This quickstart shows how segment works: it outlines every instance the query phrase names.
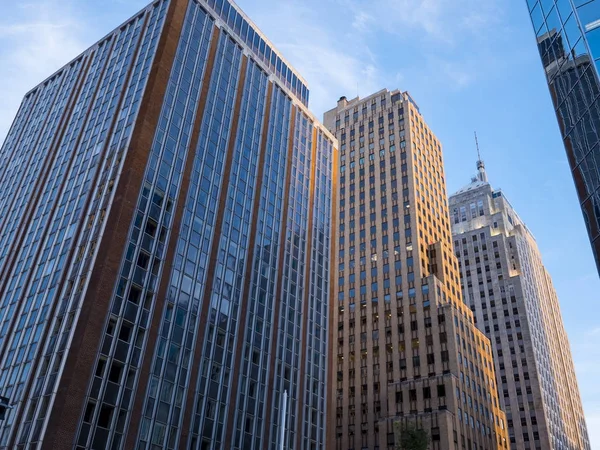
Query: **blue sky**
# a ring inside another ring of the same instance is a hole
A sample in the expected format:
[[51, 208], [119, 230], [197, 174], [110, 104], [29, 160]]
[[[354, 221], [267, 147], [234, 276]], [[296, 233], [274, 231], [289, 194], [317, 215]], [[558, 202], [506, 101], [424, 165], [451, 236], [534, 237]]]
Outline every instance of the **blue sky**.
[[[237, 2], [308, 81], [311, 92], [311, 109], [318, 115], [334, 106], [339, 96], [365, 96], [382, 88], [409, 90], [427, 121], [443, 144], [449, 193], [467, 183], [475, 170], [476, 154], [472, 132], [476, 129], [491, 183], [502, 188], [536, 237], [560, 298], [565, 325], [570, 339], [593, 448], [600, 448], [600, 301], [600, 285], [537, 51], [524, 0], [241, 0]], [[2, 142], [24, 93], [146, 4], [146, 0], [0, 0], [0, 138]]]

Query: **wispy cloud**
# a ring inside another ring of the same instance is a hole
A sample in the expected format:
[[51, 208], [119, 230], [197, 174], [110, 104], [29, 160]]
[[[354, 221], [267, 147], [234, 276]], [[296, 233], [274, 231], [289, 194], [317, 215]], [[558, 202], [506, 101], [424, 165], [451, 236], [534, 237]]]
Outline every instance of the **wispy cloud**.
[[367, 39], [385, 39], [381, 34], [405, 44], [398, 48], [399, 54], [411, 49], [413, 63], [421, 64], [420, 68], [432, 83], [446, 85], [455, 90], [462, 90], [477, 80], [482, 72], [490, 69], [490, 64], [493, 60], [492, 56], [484, 51], [474, 52], [474, 41], [481, 47], [493, 29], [496, 34], [502, 31], [503, 4], [498, 0], [342, 0], [344, 7], [352, 11], [353, 17], [352, 26], [355, 31], [362, 34]]
[[[353, 96], [357, 94], [366, 95], [385, 86], [388, 77], [382, 73], [379, 63], [360, 34], [347, 32], [331, 25], [331, 17], [323, 16], [303, 2], [295, 0], [286, 0], [275, 3], [269, 2], [249, 3], [250, 14], [282, 53], [308, 82], [311, 93], [311, 109], [318, 115], [335, 106], [336, 98], [342, 95]], [[369, 15], [355, 17], [352, 27], [360, 28], [366, 32], [369, 25]]]
[[[363, 96], [385, 87], [407, 89], [419, 94], [415, 99], [420, 103], [429, 101], [429, 108], [438, 111], [438, 117], [444, 117], [440, 109], [447, 107], [446, 114], [459, 110], [469, 114], [468, 108], [478, 104], [468, 92], [480, 88], [475, 84], [485, 79], [488, 84], [521, 70], [532, 58], [531, 52], [521, 53], [527, 42], [518, 42], [510, 31], [513, 21], [506, 18], [507, 12], [513, 9], [512, 3], [499, 0], [329, 0], [324, 2], [316, 0], [266, 2], [262, 0], [236, 0], [307, 80], [311, 89], [311, 109], [319, 113], [334, 106], [339, 95], [355, 96], [357, 90]], [[584, 403], [593, 447], [600, 444], [600, 432], [594, 436], [594, 430], [600, 430], [600, 397], [597, 380], [600, 375], [600, 333], [594, 326], [570, 336], [580, 389]], [[562, 300], [572, 299], [572, 303], [579, 302], [588, 282], [571, 277], [568, 294]], [[564, 246], [574, 247], [563, 235], [555, 251], [557, 260], [564, 260]], [[491, 107], [483, 108], [486, 125], [500, 123]], [[535, 210], [535, 192], [544, 195], [544, 190], [528, 190], [527, 194], [529, 211]], [[465, 92], [464, 100], [469, 106], [462, 107], [455, 102]], [[544, 249], [544, 259], [548, 261], [550, 249]], [[505, 79], [497, 85], [508, 88]], [[559, 184], [554, 187], [563, 193], [564, 187]], [[492, 95], [480, 92], [482, 98]], [[461, 133], [452, 128], [452, 133]], [[544, 213], [544, 224], [548, 216]]]
[[83, 30], [80, 23], [65, 2], [41, 0], [28, 3], [14, 3], [14, 18], [0, 19], [0, 66], [2, 82], [0, 86], [0, 96], [3, 100], [0, 106], [0, 142], [3, 141], [24, 93], [66, 63], [84, 49]]
[[75, 57], [94, 42], [135, 12], [148, 4], [150, 0], [104, 0], [100, 2], [84, 2], [77, 0], [26, 0], [2, 3], [2, 15], [0, 19], [0, 99], [0, 142], [2, 142], [17, 111], [21, 100], [25, 93]]
[[[242, 7], [249, 6], [250, 14], [274, 43], [308, 81], [311, 91], [311, 109], [319, 114], [335, 105], [335, 100], [342, 95], [353, 97], [357, 94], [364, 96], [385, 87], [396, 88], [400, 80], [411, 78], [426, 79], [429, 84], [445, 89], [463, 90], [478, 78], [478, 57], [458, 49], [457, 45], [492, 25], [497, 20], [499, 0], [335, 0], [318, 8], [297, 0], [284, 0], [274, 3], [257, 2], [238, 0]], [[390, 47], [389, 54], [376, 53], [372, 49], [382, 44]], [[390, 59], [394, 60], [395, 70], [389, 73]]]
[[425, 37], [438, 43], [455, 44], [471, 36], [498, 24], [502, 9], [499, 0], [344, 0], [345, 6], [351, 8], [355, 16], [354, 24], [360, 29], [364, 29], [368, 24], [374, 30], [382, 30], [396, 34], [412, 34], [416, 31], [422, 33], [421, 38]]
[[370, 27], [371, 27], [375, 20], [372, 16], [365, 11], [360, 10], [355, 13], [352, 25], [352, 27], [357, 30], [362, 32], [369, 31]]

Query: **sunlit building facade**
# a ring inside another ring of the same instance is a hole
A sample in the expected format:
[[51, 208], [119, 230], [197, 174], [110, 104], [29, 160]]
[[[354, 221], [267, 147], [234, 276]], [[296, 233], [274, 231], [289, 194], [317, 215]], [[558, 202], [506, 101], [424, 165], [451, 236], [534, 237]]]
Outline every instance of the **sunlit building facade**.
[[336, 254], [332, 303], [330, 396], [328, 400], [328, 450], [395, 450], [395, 424], [410, 425], [428, 431], [432, 450], [487, 449], [507, 449], [508, 443], [504, 414], [500, 409], [490, 341], [475, 326], [471, 310], [462, 302], [458, 266], [452, 246], [441, 145], [426, 123], [416, 104], [407, 92], [383, 90], [365, 98], [346, 99], [342, 97], [335, 108], [325, 114], [324, 124], [339, 138], [339, 186], [336, 192], [339, 223], [335, 228]]
[[584, 414], [568, 340], [563, 324], [557, 295], [533, 235], [514, 210], [502, 191], [493, 189], [488, 181], [483, 162], [478, 160], [478, 176], [449, 198], [455, 254], [458, 260], [464, 301], [472, 309], [478, 328], [488, 336], [492, 344], [501, 405], [506, 414], [511, 450], [589, 450], [590, 446]]
[[600, 0], [526, 0], [536, 36], [539, 50], [568, 158], [599, 272], [600, 270], [600, 88], [598, 75], [600, 54]]
[[319, 449], [324, 447], [330, 276], [331, 233], [335, 220], [332, 197], [336, 154], [335, 139], [307, 110], [308, 92], [305, 82], [238, 7], [226, 0], [159, 0], [148, 6], [27, 94], [0, 153], [0, 395], [8, 397], [12, 408], [0, 426], [0, 449], [270, 449], [283, 442], [286, 449]]

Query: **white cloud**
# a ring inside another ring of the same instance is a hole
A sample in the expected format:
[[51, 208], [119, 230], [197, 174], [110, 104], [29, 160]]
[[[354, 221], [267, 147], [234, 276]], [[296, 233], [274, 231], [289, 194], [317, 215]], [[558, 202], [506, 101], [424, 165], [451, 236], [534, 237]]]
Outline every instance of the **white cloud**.
[[[476, 80], [482, 70], [490, 70], [489, 61], [480, 54], [472, 54], [472, 44], [502, 33], [498, 26], [502, 12], [502, 0], [333, 0], [311, 5], [299, 0], [237, 0], [288, 59], [307, 80], [311, 91], [310, 107], [317, 115], [334, 106], [339, 96], [368, 95], [384, 87], [410, 89], [421, 79], [440, 88], [463, 89]], [[33, 0], [29, 3], [15, 2], [12, 8], [20, 12], [17, 22], [0, 17], [0, 141], [2, 141], [24, 93], [66, 63], [94, 41], [90, 36], [90, 24], [96, 24], [95, 17], [84, 17], [72, 8], [68, 0]], [[600, 328], [594, 328], [571, 340], [576, 367], [581, 390], [587, 413], [588, 428], [593, 442], [600, 446], [600, 397], [597, 380], [600, 375], [600, 342], [595, 342], [600, 335]], [[112, 0], [103, 3], [105, 9], [120, 3], [130, 8], [145, 5], [146, 0]], [[369, 45], [380, 45], [386, 43], [386, 54], [373, 52]], [[333, 3], [331, 14], [322, 14]], [[110, 30], [107, 26], [100, 35]], [[415, 55], [405, 56], [411, 50]]]
[[[103, 0], [102, 4], [98, 3], [73, 0], [27, 0], [22, 2], [12, 2], [11, 7], [3, 7], [3, 14], [0, 18], [0, 96], [0, 143], [4, 141], [7, 132], [16, 114], [23, 96], [27, 92], [63, 66], [124, 20], [149, 3], [149, 0]], [[96, 14], [89, 14], [93, 9]]]
[[[344, 94], [350, 98], [356, 96], [357, 92], [362, 96], [370, 94], [385, 87], [388, 77], [381, 72], [380, 67], [360, 33], [351, 33], [347, 30], [340, 30], [338, 26], [331, 21], [331, 17], [321, 15], [303, 2], [295, 0], [284, 0], [276, 3], [248, 2], [238, 1], [273, 43], [307, 81], [310, 91], [310, 108], [319, 118], [323, 112], [335, 107], [337, 99]], [[365, 15], [355, 20], [352, 27], [366, 29], [370, 19]]]
[[345, 0], [343, 4], [354, 11], [356, 28], [363, 29], [368, 25], [376, 29], [398, 34], [406, 34], [413, 35], [417, 31], [425, 34], [427, 38], [439, 43], [443, 42], [450, 44], [458, 43], [470, 35], [477, 34], [497, 24], [501, 13], [500, 2], [496, 0]]
[[357, 91], [364, 94], [381, 89], [378, 70], [373, 64], [362, 64], [360, 60], [333, 48], [324, 46], [316, 42], [310, 44], [295, 44], [283, 46], [286, 54], [291, 55], [295, 62], [295, 66], [301, 68], [300, 72], [308, 81], [311, 92], [310, 108], [318, 114], [335, 106], [335, 102], [339, 96], [344, 95], [351, 97], [355, 96]]
[[[425, 79], [441, 88], [463, 89], [477, 79], [483, 66], [472, 63], [478, 58], [465, 54], [455, 45], [470, 37], [477, 36], [497, 22], [499, 14], [499, 0], [334, 0], [317, 8], [300, 0], [283, 0], [276, 2], [239, 0], [242, 5], [307, 80], [311, 91], [311, 108], [317, 115], [334, 106], [338, 96], [367, 95], [382, 88], [409, 87], [397, 85], [401, 80]], [[93, 41], [88, 38], [91, 19], [75, 12], [70, 1], [48, 0], [32, 0], [28, 3], [14, 3], [21, 19], [15, 22], [0, 19], [0, 36], [3, 42], [0, 46], [0, 95], [3, 100], [0, 110], [0, 142], [4, 138], [24, 93], [71, 59]], [[397, 54], [374, 55], [368, 45], [376, 45], [381, 38], [398, 41]], [[422, 62], [403, 55], [408, 48], [421, 53]], [[395, 58], [393, 73], [386, 73], [382, 68], [390, 65], [387, 58]], [[118, 5], [124, 0], [109, 0], [106, 4]], [[400, 38], [411, 38], [409, 46]]]
[[355, 15], [352, 23], [352, 27], [360, 31], [367, 31], [374, 22], [374, 18], [365, 11], [358, 11]]
[[437, 70], [431, 70], [431, 74], [438, 82], [446, 85], [449, 89], [458, 90], [465, 88], [475, 80], [477, 73], [471, 62], [467, 60], [463, 61], [450, 61], [442, 59], [437, 59], [430, 63], [431, 68], [436, 66]]
[[25, 93], [65, 64], [86, 47], [81, 37], [83, 30], [67, 5], [63, 2], [37, 1], [33, 3], [15, 3], [17, 22], [9, 23], [8, 19], [0, 20], [0, 37], [3, 41], [0, 45], [0, 79], [0, 97], [2, 101], [0, 107], [0, 142], [4, 140], [5, 136], [18, 109], [21, 99]]
[[[462, 44], [475, 38], [479, 41], [486, 30], [498, 24], [502, 15], [499, 0], [333, 0], [317, 6], [295, 0], [282, 0], [276, 3], [242, 1], [242, 7], [249, 7], [249, 15], [254, 18], [265, 33], [307, 80], [311, 91], [311, 109], [318, 114], [334, 106], [338, 96], [345, 95], [350, 98], [358, 94], [365, 96], [385, 87], [407, 89], [426, 81], [428, 90], [444, 89], [461, 90], [469, 86], [494, 66], [490, 55], [466, 51]], [[412, 86], [399, 85], [401, 81], [412, 82]], [[387, 51], [373, 51], [383, 45]]]
[[350, 9], [353, 15], [352, 27], [357, 33], [361, 33], [364, 39], [378, 39], [398, 42], [398, 57], [410, 51], [410, 56], [405, 57], [403, 61], [407, 71], [413, 73], [416, 80], [426, 79], [439, 88], [448, 86], [452, 90], [464, 89], [479, 79], [482, 75], [491, 71], [493, 66], [499, 64], [487, 50], [485, 42], [490, 36], [490, 30], [494, 30], [493, 36], [502, 30], [503, 4], [498, 0], [342, 0], [344, 8]]

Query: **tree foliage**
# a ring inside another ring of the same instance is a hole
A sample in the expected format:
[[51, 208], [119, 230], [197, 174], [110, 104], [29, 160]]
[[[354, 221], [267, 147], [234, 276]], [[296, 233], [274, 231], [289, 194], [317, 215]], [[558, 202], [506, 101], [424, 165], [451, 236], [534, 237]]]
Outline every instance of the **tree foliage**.
[[395, 437], [395, 446], [396, 450], [427, 450], [429, 443], [429, 435], [425, 430], [416, 428], [413, 424], [402, 424], [399, 422], [394, 423]]

